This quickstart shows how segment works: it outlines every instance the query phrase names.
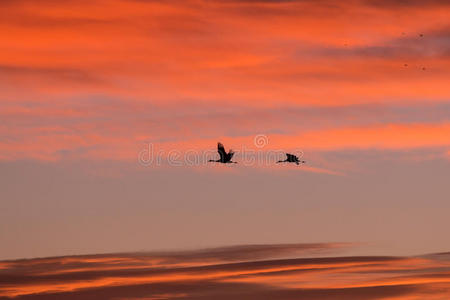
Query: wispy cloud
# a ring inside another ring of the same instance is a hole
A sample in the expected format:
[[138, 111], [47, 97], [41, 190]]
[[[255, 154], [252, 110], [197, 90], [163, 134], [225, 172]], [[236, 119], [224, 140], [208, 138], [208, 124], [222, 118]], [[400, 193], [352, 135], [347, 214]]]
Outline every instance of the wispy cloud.
[[275, 256], [302, 256], [340, 248], [346, 244], [289, 244], [287, 245], [261, 245], [218, 248], [196, 251], [98, 255], [49, 258], [3, 262], [0, 276], [2, 283], [0, 294], [4, 300], [11, 296], [15, 299], [202, 299], [226, 299], [231, 297], [250, 299], [289, 299], [293, 297], [301, 299], [379, 299], [389, 297], [393, 299], [413, 299], [426, 296], [427, 299], [440, 299], [450, 291], [450, 263], [446, 255], [435, 255], [419, 257], [401, 257], [365, 256], [268, 259]]

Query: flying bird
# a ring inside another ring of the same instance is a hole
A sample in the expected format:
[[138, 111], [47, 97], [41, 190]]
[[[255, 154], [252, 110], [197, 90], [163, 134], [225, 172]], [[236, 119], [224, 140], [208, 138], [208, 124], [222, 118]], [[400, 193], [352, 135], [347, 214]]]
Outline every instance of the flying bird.
[[220, 159], [218, 160], [209, 160], [209, 162], [213, 162], [228, 163], [238, 163], [231, 161], [231, 160], [234, 154], [233, 150], [230, 149], [228, 153], [226, 152], [224, 147], [222, 143], [218, 142], [218, 152], [220, 156]]
[[293, 162], [291, 163], [296, 163], [298, 165], [301, 163], [305, 163], [305, 161], [300, 161], [298, 157], [292, 154], [286, 153], [286, 157], [287, 156], [285, 160], [281, 160], [276, 163], [289, 162], [289, 163]]

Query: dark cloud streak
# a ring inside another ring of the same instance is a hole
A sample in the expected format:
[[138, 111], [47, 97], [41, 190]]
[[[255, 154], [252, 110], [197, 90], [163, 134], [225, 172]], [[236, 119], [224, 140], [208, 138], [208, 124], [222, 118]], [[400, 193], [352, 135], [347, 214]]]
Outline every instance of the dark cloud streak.
[[[430, 297], [446, 291], [446, 287], [434, 291], [430, 278], [439, 281], [450, 279], [445, 262], [441, 263], [441, 268], [436, 267], [436, 260], [421, 258], [374, 256], [324, 257], [279, 259], [266, 259], [275, 256], [288, 256], [333, 249], [343, 245], [337, 244], [287, 244], [283, 245], [253, 245], [227, 247], [190, 251], [92, 255], [48, 258], [26, 260], [6, 261], [0, 263], [0, 299], [9, 299], [8, 294], [18, 300], [89, 299], [141, 299], [141, 298], [198, 300], [203, 299], [314, 299], [377, 299], [427, 293]], [[378, 274], [377, 284], [362, 281], [359, 287], [352, 287], [351, 283], [353, 274], [343, 287], [327, 286], [327, 274], [340, 275], [344, 281], [347, 276], [356, 272], [363, 278], [368, 275]], [[312, 281], [319, 276], [325, 276], [319, 283], [322, 287], [302, 287], [302, 282], [310, 276]], [[298, 280], [298, 287], [280, 284], [280, 278], [290, 284]], [[404, 285], [405, 279], [417, 283]], [[395, 277], [382, 277], [391, 272]], [[271, 277], [276, 275], [277, 281], [272, 282]]]

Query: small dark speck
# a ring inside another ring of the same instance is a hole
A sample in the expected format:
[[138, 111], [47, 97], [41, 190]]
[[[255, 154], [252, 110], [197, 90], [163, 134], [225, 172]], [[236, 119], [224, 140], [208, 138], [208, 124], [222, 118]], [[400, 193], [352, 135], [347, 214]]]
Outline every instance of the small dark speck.
[[422, 37], [425, 35], [421, 34], [418, 36]]
[[404, 64], [405, 67], [409, 66], [407, 65], [409, 64]]
[[424, 68], [423, 66], [422, 70], [426, 70], [425, 66]]

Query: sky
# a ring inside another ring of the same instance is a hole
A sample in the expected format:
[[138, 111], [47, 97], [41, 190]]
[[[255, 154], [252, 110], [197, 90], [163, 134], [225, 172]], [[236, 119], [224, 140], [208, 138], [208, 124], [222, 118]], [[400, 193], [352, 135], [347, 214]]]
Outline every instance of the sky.
[[[450, 154], [450, 5], [449, 1], [293, 0], [187, 0], [92, 0], [64, 1], [1, 0], [0, 5], [0, 237], [0, 260], [120, 252], [176, 250], [252, 244], [333, 243], [358, 243], [351, 255], [394, 255], [402, 257], [448, 251]], [[210, 159], [217, 159], [217, 141], [236, 152], [233, 165], [206, 163]], [[287, 152], [296, 153], [307, 163], [300, 165], [275, 164]]]

